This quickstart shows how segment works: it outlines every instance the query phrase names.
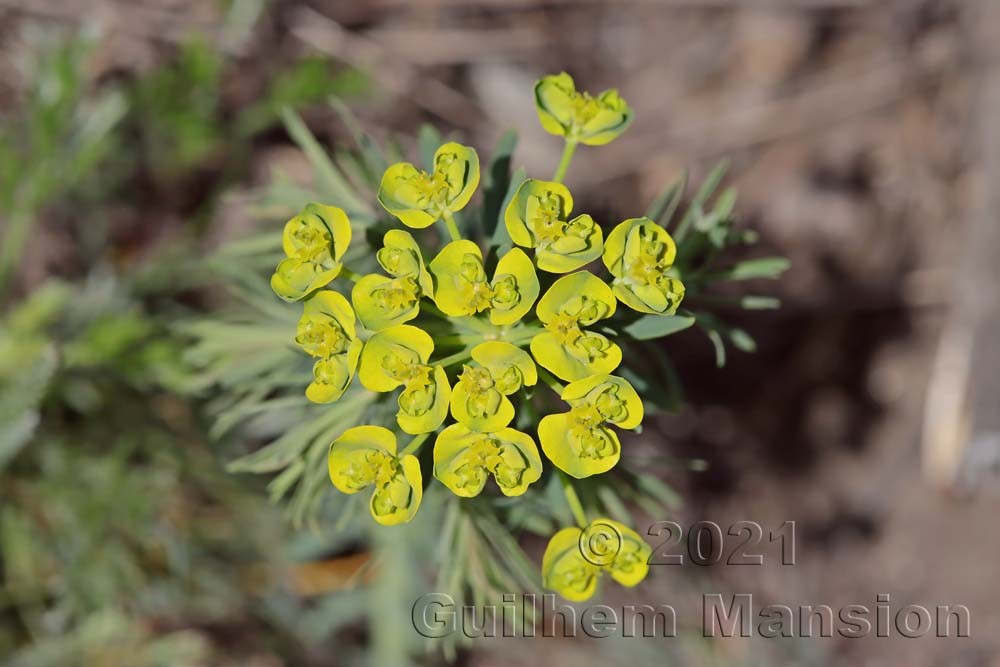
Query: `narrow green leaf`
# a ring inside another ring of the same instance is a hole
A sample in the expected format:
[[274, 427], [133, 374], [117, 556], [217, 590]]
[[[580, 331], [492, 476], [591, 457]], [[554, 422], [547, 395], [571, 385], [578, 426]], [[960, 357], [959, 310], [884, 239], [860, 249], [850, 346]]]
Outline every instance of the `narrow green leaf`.
[[644, 215], [666, 227], [683, 198], [688, 179], [688, 173], [685, 169], [679, 178], [669, 185], [665, 189], [651, 204]]
[[757, 347], [755, 340], [744, 330], [739, 328], [733, 328], [727, 333], [732, 344], [738, 349], [745, 352], [752, 353], [756, 351]]
[[371, 215], [372, 211], [371, 207], [354, 193], [352, 187], [341, 173], [298, 115], [286, 107], [281, 113], [286, 129], [291, 137], [306, 155], [316, 173], [317, 183], [331, 199], [330, 203], [340, 206], [349, 212], [362, 213]]
[[429, 124], [425, 124], [420, 127], [418, 134], [418, 147], [421, 164], [424, 169], [429, 170], [433, 167], [433, 158], [434, 154], [444, 141], [443, 137], [435, 127]]
[[623, 328], [624, 332], [636, 340], [649, 340], [670, 335], [688, 328], [696, 322], [694, 317], [678, 315], [654, 315], [650, 314], [642, 317]]
[[491, 239], [497, 227], [502, 224], [500, 219], [511, 181], [511, 160], [518, 141], [518, 134], [513, 130], [506, 130], [498, 141], [484, 175], [483, 182], [484, 202], [482, 216], [482, 234]]
[[692, 200], [685, 214], [679, 223], [674, 234], [674, 238], [679, 245], [686, 236], [690, 227], [695, 221], [698, 216], [702, 214], [704, 205], [714, 192], [724, 177], [729, 167], [728, 159], [718, 163], [707, 176]]
[[356, 118], [347, 105], [339, 97], [331, 97], [329, 103], [341, 118], [361, 152], [362, 157], [374, 181], [372, 185], [377, 189], [380, 178], [388, 165], [385, 157], [373, 139], [366, 133], [362, 129]]
[[790, 261], [783, 257], [763, 257], [738, 263], [732, 267], [708, 276], [706, 280], [737, 280], [760, 279], [776, 279], [790, 267]]
[[513, 197], [517, 189], [526, 178], [526, 171], [523, 167], [519, 167], [513, 174], [510, 179], [506, 194], [498, 212], [497, 221], [490, 244], [491, 247], [500, 248], [512, 244], [506, 225], [502, 218], [506, 209]]

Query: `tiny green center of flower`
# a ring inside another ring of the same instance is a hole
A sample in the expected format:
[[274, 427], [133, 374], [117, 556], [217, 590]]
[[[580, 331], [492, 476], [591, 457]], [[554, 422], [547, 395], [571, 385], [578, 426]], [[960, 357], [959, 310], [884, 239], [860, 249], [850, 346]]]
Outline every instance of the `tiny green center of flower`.
[[445, 209], [447, 205], [449, 186], [444, 172], [437, 168], [432, 175], [422, 170], [411, 178], [411, 183], [417, 191], [423, 208], [432, 208]]
[[380, 310], [390, 313], [397, 313], [411, 309], [419, 298], [419, 287], [413, 278], [408, 277], [392, 281], [386, 286], [382, 286], [373, 290], [371, 296]]
[[549, 194], [538, 198], [538, 206], [529, 220], [537, 242], [543, 245], [547, 245], [556, 241], [564, 235], [567, 223], [562, 219], [562, 200], [557, 196]]
[[582, 335], [577, 318], [567, 313], [560, 313], [544, 325], [546, 329], [555, 334], [560, 344], [567, 345], [575, 343]]
[[503, 275], [495, 278], [492, 288], [493, 293], [491, 305], [503, 309], [510, 309], [517, 305], [520, 298], [515, 277], [511, 275]]
[[381, 266], [390, 274], [394, 276], [410, 276], [419, 273], [419, 263], [418, 259], [412, 251], [408, 249], [395, 247], [383, 247], [377, 251], [376, 257]]
[[624, 420], [628, 415], [626, 403], [618, 397], [618, 388], [613, 386], [609, 386], [600, 393], [594, 403], [598, 411], [602, 416], [605, 421], [611, 421], [616, 422]]
[[296, 342], [310, 355], [318, 357], [327, 357], [346, 352], [351, 340], [339, 323], [331, 317], [323, 315], [304, 316], [300, 321], [297, 328]]
[[332, 240], [332, 236], [326, 226], [312, 215], [301, 219], [291, 235], [296, 251], [295, 256], [302, 260], [316, 261], [325, 253], [329, 253]]
[[390, 353], [382, 357], [381, 364], [383, 370], [396, 381], [409, 387], [413, 385], [426, 385], [431, 383], [432, 368], [422, 364], [416, 363], [397, 354]]

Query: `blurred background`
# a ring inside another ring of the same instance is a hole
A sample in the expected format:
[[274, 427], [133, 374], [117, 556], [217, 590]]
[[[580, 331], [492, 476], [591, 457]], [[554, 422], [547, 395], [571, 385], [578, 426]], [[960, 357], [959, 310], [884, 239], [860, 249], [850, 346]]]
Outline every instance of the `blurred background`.
[[[1000, 6], [992, 0], [215, 0], [0, 0], [0, 664], [28, 665], [387, 665], [406, 652], [421, 664], [438, 664], [441, 657], [361, 619], [408, 615], [413, 598], [369, 583], [387, 574], [364, 568], [365, 551], [336, 541], [333, 526], [296, 527], [269, 501], [264, 479], [224, 470], [245, 444], [210, 422], [172, 319], [218, 305], [198, 260], [257, 229], [279, 230], [285, 218], [268, 216], [259, 193], [277, 178], [289, 189], [310, 181], [312, 167], [282, 124], [281, 109], [293, 108], [327, 149], [349, 145], [351, 130], [327, 101], [336, 95], [367, 132], [412, 156], [423, 122], [485, 149], [511, 126], [523, 135], [513, 162], [539, 174], [553, 169], [561, 145], [537, 123], [530, 90], [537, 77], [566, 69], [590, 92], [616, 86], [637, 112], [629, 132], [606, 148], [579, 151], [567, 181], [582, 209], [608, 224], [637, 214], [686, 167], [696, 182], [722, 157], [729, 157], [740, 226], [758, 231], [764, 251], [791, 257], [792, 270], [757, 291], [782, 297], [782, 309], [733, 314], [756, 341], [755, 353], [734, 352], [721, 370], [705, 337], [688, 330], [664, 342], [684, 384], [687, 405], [645, 430], [678, 461], [666, 478], [683, 500], [671, 520], [759, 521], [766, 529], [797, 522], [796, 566], [656, 568], [638, 592], [610, 591], [607, 603], [669, 602], [679, 610], [679, 637], [665, 640], [484, 640], [458, 654], [458, 665], [532, 664], [821, 665], [1000, 666], [997, 471], [1000, 466], [1000, 238], [994, 185], [1000, 177]], [[876, 593], [889, 593], [895, 604], [964, 604], [971, 610], [972, 637], [964, 639], [704, 639], [699, 628], [702, 593], [753, 593], [758, 604], [875, 604]]]

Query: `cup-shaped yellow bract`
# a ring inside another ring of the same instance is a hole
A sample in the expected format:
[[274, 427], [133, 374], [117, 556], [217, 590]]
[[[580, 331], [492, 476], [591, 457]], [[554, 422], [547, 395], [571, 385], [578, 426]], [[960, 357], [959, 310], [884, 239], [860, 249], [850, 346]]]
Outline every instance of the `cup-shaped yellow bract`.
[[339, 399], [349, 385], [357, 366], [362, 344], [356, 335], [355, 315], [345, 297], [334, 291], [322, 291], [315, 294], [306, 301], [297, 328], [295, 342], [310, 355], [318, 358], [313, 369], [314, 380], [306, 389], [306, 398], [317, 403], [328, 403]]
[[543, 584], [546, 588], [557, 592], [570, 601], [582, 601], [591, 598], [597, 589], [601, 576], [606, 573], [619, 583], [627, 587], [634, 587], [648, 575], [648, 561], [653, 551], [640, 535], [623, 524], [606, 518], [597, 518], [584, 529], [573, 527], [560, 530], [550, 540], [543, 556], [542, 570]]
[[364, 326], [371, 331], [377, 331], [393, 326], [403, 324], [415, 318], [419, 313], [419, 304], [421, 293], [420, 286], [413, 277], [391, 278], [377, 274], [370, 274], [361, 278], [352, 288], [352, 301], [358, 317]]
[[506, 395], [512, 394], [525, 386], [535, 386], [538, 378], [536, 366], [530, 355], [525, 351], [510, 343], [502, 341], [490, 341], [479, 344], [470, 351], [472, 359], [490, 371], [500, 392]]
[[622, 378], [605, 374], [600, 374], [571, 383], [564, 388], [560, 396], [572, 407], [569, 412], [544, 416], [538, 425], [538, 433], [542, 448], [547, 458], [557, 467], [573, 477], [582, 478], [606, 472], [615, 466], [620, 459], [621, 447], [617, 434], [610, 428], [609, 423], [628, 430], [637, 427], [643, 419], [643, 406], [640, 398], [632, 385]]
[[434, 349], [433, 341], [429, 335], [419, 328], [408, 325], [400, 325], [387, 328], [373, 335], [366, 343], [362, 351], [358, 371], [359, 380], [369, 391], [388, 392], [403, 386], [398, 402], [397, 422], [402, 430], [412, 435], [435, 431], [447, 417], [451, 389], [444, 369], [439, 366], [431, 366], [427, 363]]
[[444, 429], [438, 436], [434, 448], [434, 475], [455, 494], [462, 497], [474, 497], [482, 491], [489, 475], [493, 475], [502, 493], [507, 496], [518, 496], [524, 493], [529, 485], [541, 478], [542, 464], [536, 444], [529, 435], [511, 428], [504, 428], [494, 432], [484, 433], [474, 431], [461, 424], [454, 424]]
[[578, 92], [571, 76], [565, 72], [544, 77], [535, 84], [536, 107], [543, 128], [549, 133], [565, 137], [569, 141], [592, 145], [608, 144], [627, 128], [633, 117], [632, 110], [615, 89], [609, 89], [594, 97], [585, 92]]
[[508, 426], [515, 416], [515, 408], [508, 396], [518, 391], [521, 387], [534, 385], [537, 381], [537, 370], [534, 363], [526, 352], [507, 342], [491, 341], [476, 346], [471, 353], [474, 364], [466, 364], [452, 391], [450, 404], [453, 417], [471, 430], [482, 432], [498, 431]]
[[552, 273], [569, 273], [600, 257], [603, 251], [602, 230], [589, 215], [583, 214], [570, 219], [573, 203], [572, 197], [568, 189], [561, 183], [527, 179], [518, 188], [505, 211], [505, 224], [512, 241], [517, 245], [535, 249], [535, 260], [539, 269]]
[[341, 260], [351, 241], [351, 226], [348, 218], [341, 208], [311, 203], [304, 207], [303, 211], [286, 223], [283, 233], [283, 249], [287, 257], [279, 263], [271, 279], [271, 287], [278, 296], [289, 302], [300, 300], [312, 292], [330, 283], [339, 273], [342, 267]]
[[513, 324], [529, 312], [537, 297], [540, 289], [537, 275], [531, 261], [524, 252], [514, 247], [499, 259], [492, 282], [487, 279], [481, 251], [476, 243], [466, 240], [459, 240], [447, 244], [429, 264], [429, 269], [434, 281], [434, 300], [438, 308], [448, 316], [457, 317], [472, 315], [488, 310], [491, 323], [495, 325]]
[[408, 163], [397, 163], [389, 167], [383, 175], [378, 192], [378, 200], [389, 213], [411, 228], [423, 228], [428, 227], [447, 213], [454, 213], [468, 204], [480, 180], [479, 157], [474, 149], [454, 142], [448, 142], [439, 147], [434, 155], [432, 173], [427, 173]]
[[397, 443], [395, 435], [384, 427], [366, 425], [348, 429], [332, 443], [328, 457], [328, 469], [332, 484], [341, 492], [353, 494], [371, 486], [375, 486], [370, 503], [370, 511], [377, 522], [384, 525], [394, 525], [410, 521], [416, 513], [422, 498], [422, 477], [419, 462], [413, 455], [397, 456]]
[[665, 229], [650, 219], [644, 217], [626, 220], [615, 227], [606, 240], [603, 261], [614, 277], [612, 288], [618, 299], [631, 308], [640, 312], [667, 315], [675, 313], [686, 291], [681, 281], [668, 275], [675, 259], [677, 250], [674, 241]]
[[418, 316], [421, 296], [431, 295], [433, 287], [431, 278], [425, 267], [422, 255], [414, 239], [408, 232], [401, 230], [391, 230], [385, 234], [382, 247], [377, 253], [378, 262], [392, 277], [375, 274], [364, 275], [352, 288], [352, 301], [358, 317], [364, 326], [371, 331], [377, 331], [407, 322]]
[[430, 296], [433, 291], [433, 285], [431, 277], [426, 268], [422, 252], [411, 234], [403, 230], [390, 230], [383, 236], [383, 247], [377, 251], [376, 258], [381, 267], [391, 276], [395, 278], [413, 278], [419, 286], [423, 295]]
[[598, 374], [611, 372], [620, 364], [622, 357], [621, 349], [604, 335], [583, 329], [615, 314], [616, 301], [610, 287], [591, 273], [583, 271], [558, 279], [539, 300], [536, 313], [546, 330], [533, 338], [530, 344], [531, 353], [539, 364], [563, 380], [574, 381]]

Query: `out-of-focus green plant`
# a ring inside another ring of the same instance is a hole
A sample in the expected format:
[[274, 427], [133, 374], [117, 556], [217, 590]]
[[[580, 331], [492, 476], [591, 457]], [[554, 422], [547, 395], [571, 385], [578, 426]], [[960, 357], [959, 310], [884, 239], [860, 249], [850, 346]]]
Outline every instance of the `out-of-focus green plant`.
[[85, 32], [65, 40], [48, 34], [31, 32], [24, 37], [39, 42], [38, 49], [25, 53], [20, 62], [20, 76], [26, 82], [24, 102], [0, 119], [0, 211], [6, 222], [0, 234], [0, 301], [4, 296], [12, 274], [31, 236], [32, 225], [41, 208], [55, 198], [79, 197], [93, 200], [106, 194], [116, 182], [107, 169], [95, 169], [116, 152], [119, 145], [115, 130], [127, 111], [126, 97], [118, 87], [105, 87], [98, 91], [92, 91], [85, 70], [94, 42], [94, 35]]
[[[684, 207], [686, 176], [669, 185], [639, 218], [624, 221], [607, 238], [591, 219], [570, 218], [569, 196], [559, 197], [572, 150], [561, 162], [554, 182], [530, 181], [509, 166], [517, 137], [506, 133], [483, 168], [483, 202], [469, 202], [465, 187], [475, 188], [470, 148], [445, 143], [432, 127], [421, 130], [417, 165], [380, 150], [339, 103], [335, 104], [357, 140], [357, 151], [329, 157], [297, 115], [285, 114], [286, 127], [313, 166], [316, 181], [306, 189], [278, 177], [255, 212], [272, 223], [265, 233], [225, 245], [209, 264], [242, 303], [228, 315], [199, 318], [177, 325], [194, 342], [184, 356], [196, 371], [190, 390], [214, 397], [208, 407], [219, 434], [239, 432], [247, 443], [263, 442], [229, 466], [235, 472], [271, 473], [271, 499], [285, 502], [293, 521], [313, 525], [356, 526], [365, 519], [356, 495], [330, 493], [329, 475], [339, 489], [354, 491], [375, 483], [370, 508], [382, 524], [411, 517], [422, 485], [422, 504], [413, 525], [432, 526], [437, 545], [435, 589], [479, 605], [498, 599], [501, 593], [541, 587], [537, 568], [522, 551], [518, 536], [531, 532], [548, 538], [566, 524], [587, 530], [595, 516], [629, 526], [631, 503], [655, 515], [677, 499], [650, 467], [657, 460], [615, 456], [612, 464], [569, 477], [550, 468], [526, 489], [507, 478], [484, 444], [479, 468], [450, 469], [452, 442], [464, 442], [451, 425], [438, 435], [433, 458], [422, 442], [440, 428], [435, 397], [450, 387], [452, 398], [463, 386], [483, 388], [487, 371], [493, 387], [505, 370], [489, 371], [490, 360], [475, 362], [458, 377], [432, 381], [438, 371], [475, 359], [476, 346], [490, 340], [529, 345], [554, 396], [517, 383], [519, 410], [493, 424], [506, 405], [505, 391], [484, 394], [475, 420], [451, 404], [451, 412], [471, 434], [488, 429], [499, 447], [507, 422], [515, 432], [531, 431], [565, 399], [581, 434], [601, 432], [602, 443], [611, 442], [606, 423], [636, 429], [632, 398], [608, 402], [604, 385], [634, 388], [648, 415], [676, 409], [682, 400], [679, 379], [663, 348], [652, 342], [698, 324], [715, 346], [722, 366], [727, 344], [749, 351], [753, 339], [709, 310], [712, 287], [727, 281], [777, 277], [788, 265], [782, 258], [727, 262], [727, 249], [754, 243], [755, 235], [734, 228], [734, 190], [718, 191], [727, 165], [714, 168]], [[515, 296], [530, 282], [524, 273], [507, 293], [498, 280], [517, 271], [490, 271], [516, 244], [532, 250], [538, 269], [570, 274], [562, 278], [542, 275], [536, 323], [497, 323], [498, 295]], [[343, 268], [337, 281], [309, 281], [286, 300], [306, 299], [306, 318], [277, 302], [267, 286], [266, 273], [294, 257], [306, 262], [335, 246]], [[313, 232], [283, 246], [272, 221], [291, 217], [309, 202], [322, 202], [350, 220], [353, 239], [344, 253], [322, 214]], [[337, 294], [350, 295], [362, 327], [330, 312], [325, 319], [310, 320], [313, 295]], [[575, 469], [582, 440], [562, 439], [565, 429], [551, 427], [548, 439], [556, 467]], [[361, 438], [363, 425], [393, 425], [416, 436], [398, 451], [382, 435]], [[375, 530], [372, 545], [379, 561], [390, 561], [400, 542], [415, 533], [398, 525], [399, 541]], [[320, 366], [348, 354], [355, 336], [365, 342], [352, 384], [353, 362], [346, 361], [339, 376]], [[581, 584], [562, 566], [551, 582], [573, 582], [574, 590], [592, 594], [599, 570], [587, 571]], [[604, 340], [616, 348], [615, 363], [599, 368], [585, 352]], [[586, 272], [569, 273], [603, 256], [611, 285]], [[481, 489], [486, 471], [495, 473], [502, 493], [459, 493], [466, 488]], [[336, 377], [337, 392], [320, 399], [302, 390]], [[619, 562], [611, 576], [631, 586], [642, 578]], [[392, 226], [398, 220], [410, 227], [438, 226], [419, 240]], [[773, 299], [747, 296], [738, 303], [745, 308], [776, 307]], [[379, 519], [386, 497], [393, 499], [392, 521]], [[436, 243], [444, 247], [432, 262], [423, 249]], [[399, 401], [385, 400], [384, 391], [403, 386]], [[444, 484], [422, 484], [433, 468]], [[318, 362], [296, 352], [296, 343], [320, 358]], [[421, 460], [422, 475], [406, 462], [411, 455]], [[603, 322], [621, 300], [620, 317]], [[580, 310], [579, 299], [604, 306]], [[377, 198], [391, 218], [370, 203]], [[451, 653], [456, 638], [443, 645]], [[433, 282], [423, 281], [425, 266]]]

